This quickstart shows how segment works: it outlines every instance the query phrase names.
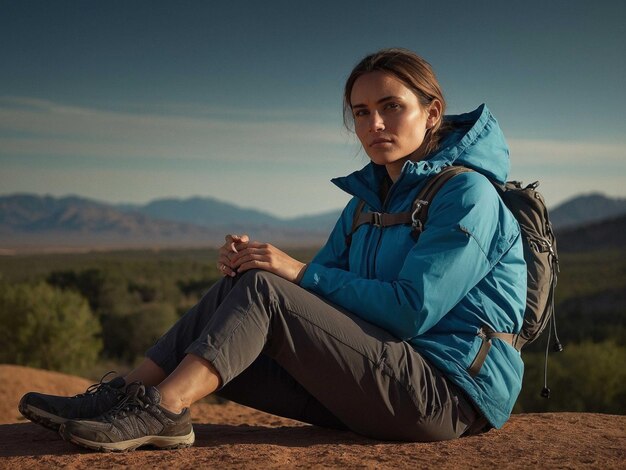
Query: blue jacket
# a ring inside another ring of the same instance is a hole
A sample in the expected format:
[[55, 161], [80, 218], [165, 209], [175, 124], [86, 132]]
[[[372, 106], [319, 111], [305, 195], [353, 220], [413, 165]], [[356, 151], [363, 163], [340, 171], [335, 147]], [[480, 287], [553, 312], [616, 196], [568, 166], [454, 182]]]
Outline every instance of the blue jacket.
[[[379, 187], [386, 174], [386, 168], [372, 163], [346, 177], [333, 179], [337, 186], [354, 196], [343, 211], [326, 244], [305, 270], [300, 285], [339, 305], [407, 342], [466, 392], [494, 427], [501, 427], [507, 420], [521, 388], [523, 365], [519, 352], [501, 340], [495, 339], [479, 374], [472, 378], [467, 370], [482, 343], [477, 331], [485, 324], [495, 331], [517, 333], [521, 329], [525, 307], [527, 274], [518, 224], [501, 200], [489, 179], [502, 183], [506, 181], [509, 168], [508, 148], [497, 121], [483, 105], [471, 113], [446, 117], [454, 126], [437, 151], [424, 161], [405, 163], [400, 176], [390, 189], [384, 202], [379, 199]], [[410, 226], [404, 225], [382, 228], [364, 224], [353, 235], [351, 245], [347, 247], [345, 237], [350, 232], [355, 209], [360, 198], [366, 202], [365, 210], [391, 213], [408, 211], [428, 176], [451, 164], [464, 165], [477, 171], [459, 174], [443, 186], [432, 202], [424, 231], [416, 243], [410, 235]]]

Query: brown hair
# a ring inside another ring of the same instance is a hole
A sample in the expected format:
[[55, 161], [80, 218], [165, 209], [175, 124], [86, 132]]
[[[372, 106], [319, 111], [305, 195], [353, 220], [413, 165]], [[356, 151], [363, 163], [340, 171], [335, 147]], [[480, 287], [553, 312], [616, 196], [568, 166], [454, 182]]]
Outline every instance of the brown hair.
[[435, 99], [440, 100], [442, 107], [440, 118], [433, 127], [427, 130], [424, 142], [424, 155], [427, 155], [437, 149], [443, 132], [442, 125], [446, 104], [441, 88], [429, 63], [413, 52], [402, 48], [391, 48], [381, 50], [365, 57], [355, 66], [345, 84], [343, 108], [345, 125], [350, 131], [353, 118], [350, 97], [354, 84], [359, 77], [369, 72], [378, 71], [388, 74], [400, 81], [416, 95], [421, 106], [426, 110]]

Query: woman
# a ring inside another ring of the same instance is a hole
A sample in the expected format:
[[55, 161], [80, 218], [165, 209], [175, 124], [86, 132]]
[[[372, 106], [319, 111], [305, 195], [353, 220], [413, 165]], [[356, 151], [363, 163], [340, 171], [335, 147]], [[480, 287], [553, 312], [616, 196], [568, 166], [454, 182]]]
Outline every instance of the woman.
[[[125, 450], [148, 444], [169, 448], [191, 445], [194, 439], [189, 413], [191, 403], [212, 393], [261, 410], [318, 425], [350, 430], [377, 439], [419, 441], [452, 439], [504, 425], [520, 390], [523, 366], [519, 353], [503, 341], [495, 340], [481, 368], [470, 375], [469, 369], [482, 344], [481, 328], [513, 333], [520, 331], [525, 304], [526, 272], [518, 226], [489, 181], [505, 182], [509, 166], [507, 145], [495, 120], [484, 105], [468, 114], [443, 118], [446, 102], [429, 64], [408, 50], [388, 49], [365, 57], [352, 72], [345, 86], [344, 110], [371, 162], [361, 170], [332, 182], [352, 195], [327, 243], [308, 266], [270, 245], [249, 240], [247, 236], [228, 235], [219, 252], [218, 267], [225, 276], [149, 350], [143, 364], [124, 377], [100, 384], [92, 392], [68, 399], [27, 393], [19, 407], [28, 418], [60, 430], [64, 438], [92, 449]], [[446, 183], [431, 202], [426, 227], [416, 243], [410, 235], [410, 225], [386, 227], [364, 224], [349, 237], [357, 205], [363, 199], [366, 211], [394, 213], [407, 211], [428, 178], [448, 165], [463, 165], [476, 171], [459, 174]]]

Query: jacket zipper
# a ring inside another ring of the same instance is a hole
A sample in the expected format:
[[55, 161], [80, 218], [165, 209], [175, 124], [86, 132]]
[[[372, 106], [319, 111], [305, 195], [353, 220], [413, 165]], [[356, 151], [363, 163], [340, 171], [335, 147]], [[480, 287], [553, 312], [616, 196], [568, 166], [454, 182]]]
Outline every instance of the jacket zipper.
[[[373, 273], [370, 274], [370, 278], [376, 278], [377, 262], [377, 258], [378, 252], [380, 248], [381, 243], [383, 234], [383, 230], [380, 226], [378, 232], [379, 230], [378, 238], [376, 246], [374, 253], [373, 262]], [[394, 184], [392, 184], [383, 202], [382, 210], [383, 214], [386, 210], [386, 209], [391, 198], [390, 197], [393, 191], [404, 176], [404, 173], [401, 173], [398, 179]]]

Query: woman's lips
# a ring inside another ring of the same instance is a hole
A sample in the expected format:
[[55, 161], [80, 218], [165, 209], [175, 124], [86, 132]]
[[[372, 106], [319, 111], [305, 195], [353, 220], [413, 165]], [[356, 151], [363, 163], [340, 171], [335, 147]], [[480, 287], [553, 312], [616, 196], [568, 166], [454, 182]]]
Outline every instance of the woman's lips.
[[373, 140], [372, 140], [369, 145], [371, 147], [383, 147], [388, 145], [392, 143], [392, 140], [387, 138], [378, 138]]

